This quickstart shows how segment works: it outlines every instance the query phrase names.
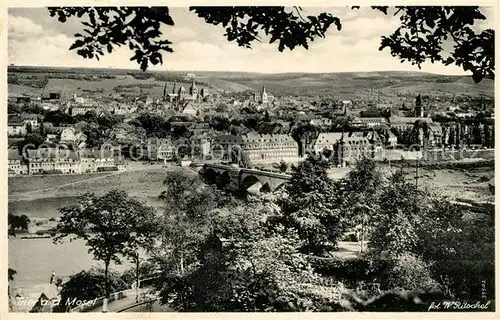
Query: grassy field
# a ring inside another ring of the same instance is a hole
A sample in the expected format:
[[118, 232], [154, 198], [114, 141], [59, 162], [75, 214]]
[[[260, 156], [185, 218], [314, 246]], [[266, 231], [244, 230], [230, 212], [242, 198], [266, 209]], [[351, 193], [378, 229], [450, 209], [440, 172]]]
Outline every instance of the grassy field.
[[50, 188], [66, 184], [98, 177], [103, 177], [110, 174], [109, 173], [95, 173], [91, 174], [69, 175], [54, 175], [34, 176], [8, 177], [8, 192], [9, 196], [43, 189]]
[[85, 176], [94, 176], [94, 174], [90, 175], [75, 175], [44, 177], [29, 177], [9, 178], [9, 201], [32, 201], [38, 199], [62, 197], [73, 197], [88, 192], [93, 192], [97, 194], [103, 194], [114, 189], [118, 189], [126, 191], [129, 195], [145, 199], [148, 198], [157, 198], [163, 189], [162, 183], [168, 173], [167, 169], [153, 169], [141, 171], [127, 171], [102, 178], [53, 189], [42, 192], [24, 194], [22, 193], [34, 190], [35, 185], [37, 189], [44, 189], [72, 182], [86, 180], [90, 178]]

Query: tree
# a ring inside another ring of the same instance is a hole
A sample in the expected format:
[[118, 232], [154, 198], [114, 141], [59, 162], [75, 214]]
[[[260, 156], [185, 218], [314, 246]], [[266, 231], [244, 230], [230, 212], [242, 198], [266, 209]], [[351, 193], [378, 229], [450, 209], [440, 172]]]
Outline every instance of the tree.
[[113, 190], [100, 197], [88, 192], [79, 197], [77, 204], [60, 208], [61, 217], [56, 228], [60, 234], [54, 238], [54, 243], [60, 242], [67, 237], [71, 240], [78, 239], [83, 239], [95, 259], [104, 262], [104, 280], [105, 296], [108, 297], [111, 292], [108, 275], [111, 262], [120, 264], [123, 256], [130, 256], [131, 252], [136, 252], [138, 244], [146, 238], [151, 236], [149, 222], [154, 220], [152, 209], [137, 200], [129, 197], [124, 191]]
[[264, 201], [252, 201], [243, 205], [229, 206], [212, 211], [212, 230], [201, 244], [197, 261], [191, 270], [182, 276], [165, 276], [160, 296], [163, 303], [168, 303], [178, 310], [196, 312], [204, 311], [217, 312], [262, 312], [285, 311], [321, 311], [325, 307], [338, 308], [340, 296], [337, 286], [322, 286], [320, 278], [312, 269], [305, 256], [299, 252], [301, 241], [294, 232], [287, 232], [269, 218], [276, 214]]
[[313, 157], [309, 157], [297, 166], [292, 166], [292, 176], [285, 188], [285, 196], [279, 199], [278, 203], [282, 211], [282, 222], [285, 227], [296, 229], [300, 238], [304, 243], [302, 250], [309, 253], [322, 254], [328, 249], [336, 246], [337, 242], [345, 231], [346, 225], [341, 209], [340, 186], [328, 177], [327, 172], [328, 162]]
[[285, 172], [288, 170], [288, 163], [286, 163], [286, 162], [282, 160], [280, 163], [277, 163], [273, 164], [273, 167], [279, 170], [284, 173]]
[[36, 133], [30, 133], [25, 136], [23, 140], [22, 140], [17, 143], [18, 150], [23, 150], [28, 146], [32, 148], [32, 149], [36, 149], [45, 142], [45, 138], [41, 135]]
[[415, 102], [415, 106], [417, 107], [421, 107], [422, 105], [422, 99], [420, 93], [416, 98]]
[[20, 230], [21, 231], [27, 231], [29, 227], [30, 219], [25, 215], [24, 214], [20, 216], [9, 213], [8, 216], [8, 235], [16, 236], [16, 231]]
[[481, 299], [484, 292], [488, 298], [495, 296], [494, 282], [495, 274], [495, 236], [494, 209], [487, 213], [475, 214], [451, 203], [439, 196], [429, 195], [431, 206], [416, 229], [418, 240], [414, 253], [430, 264], [433, 277], [443, 285], [447, 294], [458, 299]]
[[350, 227], [360, 227], [361, 252], [363, 251], [364, 239], [372, 225], [372, 218], [375, 211], [378, 210], [378, 200], [380, 193], [383, 189], [382, 184], [383, 183], [382, 174], [376, 162], [372, 159], [365, 157], [356, 163], [356, 167], [351, 171], [346, 176], [341, 182], [343, 189], [342, 197], [343, 203], [342, 205], [346, 215], [349, 217]]
[[[391, 14], [400, 21], [400, 25], [391, 35], [382, 37], [379, 51], [388, 48], [393, 56], [404, 62], [409, 62], [419, 66], [426, 61], [442, 63], [446, 65], [454, 64], [473, 74], [474, 81], [479, 82], [484, 78], [494, 79], [494, 30], [488, 29], [478, 34], [470, 27], [477, 21], [486, 19], [477, 6], [426, 6], [400, 6], [393, 8], [385, 6], [373, 6], [372, 8], [386, 15]], [[171, 40], [162, 39], [161, 24], [173, 27], [174, 23], [167, 7], [53, 7], [48, 10], [52, 17], [57, 17], [60, 22], [66, 22], [68, 18], [75, 16], [81, 20], [84, 33], [75, 34], [77, 39], [70, 48], [84, 58], [97, 59], [121, 46], [128, 46], [134, 53], [130, 60], [137, 61], [142, 70], [146, 70], [150, 63], [154, 65], [163, 63], [162, 52], [173, 52]], [[209, 24], [220, 25], [224, 28], [227, 41], [235, 41], [240, 46], [248, 48], [256, 41], [261, 41], [266, 35], [271, 43], [277, 42], [279, 51], [292, 50], [298, 47], [309, 48], [309, 44], [317, 38], [325, 37], [328, 30], [334, 24], [339, 32], [342, 27], [341, 20], [330, 13], [324, 12], [316, 16], [311, 15], [304, 18], [300, 7], [268, 7], [189, 7], [195, 14]], [[455, 43], [450, 55], [445, 54], [444, 43], [449, 38]]]
[[9, 307], [9, 311], [12, 312], [13, 310], [13, 306], [11, 298], [10, 281], [13, 281], [14, 279], [14, 275], [17, 274], [17, 271], [11, 268], [8, 268], [8, 291]]
[[162, 236], [162, 252], [170, 255], [175, 262], [177, 271], [181, 274], [185, 272], [185, 267], [193, 258], [193, 254], [197, 244], [202, 240], [208, 231], [208, 212], [216, 206], [215, 195], [214, 191], [212, 187], [204, 184], [200, 177], [179, 169], [168, 174], [164, 182], [165, 190], [161, 193], [160, 198], [165, 202], [165, 208], [162, 219], [160, 223], [163, 231]]
[[421, 222], [420, 220], [428, 208], [428, 204], [427, 199], [422, 192], [413, 184], [406, 180], [402, 171], [398, 171], [392, 175], [388, 184], [383, 186], [383, 190], [380, 194], [378, 208], [373, 214], [373, 232], [371, 233], [369, 245], [371, 252], [388, 259], [396, 259], [406, 252], [412, 252], [418, 243], [417, 228]]
[[44, 122], [51, 122], [54, 126], [58, 126], [63, 123], [74, 123], [74, 121], [73, 117], [64, 112], [60, 110], [57, 110], [53, 111], [49, 111], [45, 114], [44, 118]]

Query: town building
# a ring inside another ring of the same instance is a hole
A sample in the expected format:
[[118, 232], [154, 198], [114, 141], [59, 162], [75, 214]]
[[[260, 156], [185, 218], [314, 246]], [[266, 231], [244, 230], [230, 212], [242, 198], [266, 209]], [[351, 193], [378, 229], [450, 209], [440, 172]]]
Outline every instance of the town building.
[[77, 132], [77, 131], [74, 127], [70, 127], [62, 130], [60, 137], [60, 143], [64, 143], [79, 146], [84, 142], [87, 140], [87, 136], [81, 132]]
[[147, 138], [145, 146], [145, 152], [144, 156], [149, 160], [156, 161], [169, 161], [174, 159], [176, 154], [176, 148], [169, 139], [161, 138]]
[[96, 158], [93, 151], [89, 149], [84, 149], [80, 151], [81, 171], [83, 173], [92, 173], [97, 171], [96, 162]]
[[52, 111], [56, 111], [60, 109], [62, 107], [59, 104], [50, 102], [44, 102], [40, 104], [41, 108], [45, 110]]
[[16, 149], [8, 149], [8, 176], [21, 175], [28, 174], [28, 167], [24, 162], [21, 155], [20, 156], [19, 151], [16, 147]]
[[21, 112], [20, 117], [23, 121], [28, 129], [29, 126], [33, 130], [37, 129], [39, 127], [38, 116], [37, 114], [26, 113], [22, 113]]
[[350, 166], [355, 165], [356, 162], [364, 157], [373, 158], [375, 153], [373, 148], [373, 144], [370, 142], [369, 138], [354, 134], [349, 135], [347, 133], [335, 146], [333, 155], [337, 158], [336, 163], [342, 167], [346, 167]]
[[28, 172], [30, 174], [59, 173], [67, 174], [72, 173], [81, 173], [80, 159], [78, 154], [73, 150], [54, 148], [42, 148], [35, 150], [27, 150]]
[[254, 93], [254, 102], [261, 104], [266, 104], [271, 102], [274, 100], [274, 96], [270, 95], [266, 92], [265, 86], [263, 86], [261, 91], [259, 92], [261, 93]]
[[7, 127], [8, 131], [8, 137], [24, 136], [27, 134], [27, 130], [25, 122], [18, 116], [13, 116], [8, 119]]
[[182, 111], [182, 114], [191, 116], [195, 116], [198, 114], [198, 110], [196, 105], [192, 102], [188, 102], [184, 107]]
[[393, 148], [397, 146], [397, 138], [395, 134], [390, 131], [388, 131], [386, 144], [387, 144], [388, 147], [392, 147]]
[[359, 117], [354, 119], [352, 123], [353, 127], [364, 128], [371, 128], [375, 129], [387, 127], [388, 123], [387, 119], [383, 117], [365, 117], [363, 118]]
[[297, 143], [291, 136], [283, 134], [260, 134], [252, 132], [244, 135], [221, 135], [215, 138], [213, 152], [215, 157], [221, 160], [232, 161], [233, 150], [238, 149], [242, 152], [239, 156], [243, 162], [248, 161], [246, 165], [255, 164], [269, 164], [282, 161], [296, 163], [299, 159], [298, 147]]
[[69, 112], [71, 116], [75, 116], [81, 114], [83, 115], [90, 111], [96, 111], [96, 108], [94, 104], [90, 103], [82, 103], [84, 104], [80, 104], [72, 105], [69, 110], [71, 110]]
[[399, 130], [404, 130], [413, 129], [414, 126], [417, 121], [423, 121], [430, 125], [434, 122], [433, 121], [432, 118], [420, 117], [406, 117], [392, 116], [394, 117], [390, 117], [390, 126], [391, 128], [395, 128]]
[[329, 132], [325, 133], [311, 132], [307, 132], [302, 140], [303, 150], [303, 155], [311, 154], [313, 155], [321, 153], [325, 150], [333, 150], [334, 145], [342, 138], [343, 134], [342, 132]]

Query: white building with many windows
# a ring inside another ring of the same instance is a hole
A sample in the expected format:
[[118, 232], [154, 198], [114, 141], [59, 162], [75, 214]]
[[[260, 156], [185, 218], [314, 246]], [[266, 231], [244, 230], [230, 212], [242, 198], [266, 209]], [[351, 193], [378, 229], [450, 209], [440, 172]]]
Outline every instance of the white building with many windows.
[[295, 163], [299, 161], [298, 144], [291, 136], [284, 134], [267, 134], [250, 133], [238, 136], [232, 135], [221, 135], [216, 138], [214, 144], [214, 153], [224, 149], [224, 156], [223, 160], [231, 160], [231, 151], [235, 148], [241, 148], [242, 154], [251, 164], [270, 164], [282, 161]]

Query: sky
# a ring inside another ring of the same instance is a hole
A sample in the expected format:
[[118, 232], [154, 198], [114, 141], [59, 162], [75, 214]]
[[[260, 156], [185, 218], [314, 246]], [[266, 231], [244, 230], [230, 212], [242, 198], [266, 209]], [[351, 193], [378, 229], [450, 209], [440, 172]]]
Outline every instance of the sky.
[[[325, 38], [319, 39], [310, 44], [309, 51], [301, 47], [290, 51], [278, 52], [277, 43], [271, 44], [254, 42], [251, 49], [239, 47], [235, 42], [228, 42], [224, 36], [225, 28], [208, 24], [186, 8], [171, 8], [171, 15], [175, 23], [174, 27], [162, 25], [163, 36], [172, 42], [173, 53], [163, 53], [164, 65], [151, 67], [151, 70], [194, 71], [236, 71], [270, 73], [293, 72], [358, 72], [381, 71], [419, 71], [418, 67], [406, 63], [402, 64], [398, 59], [391, 56], [389, 49], [379, 51], [381, 36], [391, 34], [397, 27], [399, 20], [368, 8], [353, 9], [340, 7], [328, 8], [324, 7], [304, 8], [303, 16], [327, 11], [337, 16], [342, 20], [342, 30], [338, 32], [335, 26], [330, 27]], [[74, 33], [82, 32], [83, 27], [78, 19], [71, 19], [62, 24], [50, 16], [46, 8], [10, 8], [8, 16], [8, 64], [38, 66], [84, 67], [140, 69], [136, 63], [129, 60], [133, 53], [124, 47], [98, 60], [84, 59], [69, 49], [74, 40]], [[441, 74], [461, 75], [465, 73], [460, 67], [426, 63], [420, 71]], [[487, 7], [481, 9], [488, 19], [473, 26], [478, 31], [488, 28], [495, 29], [494, 9]]]

